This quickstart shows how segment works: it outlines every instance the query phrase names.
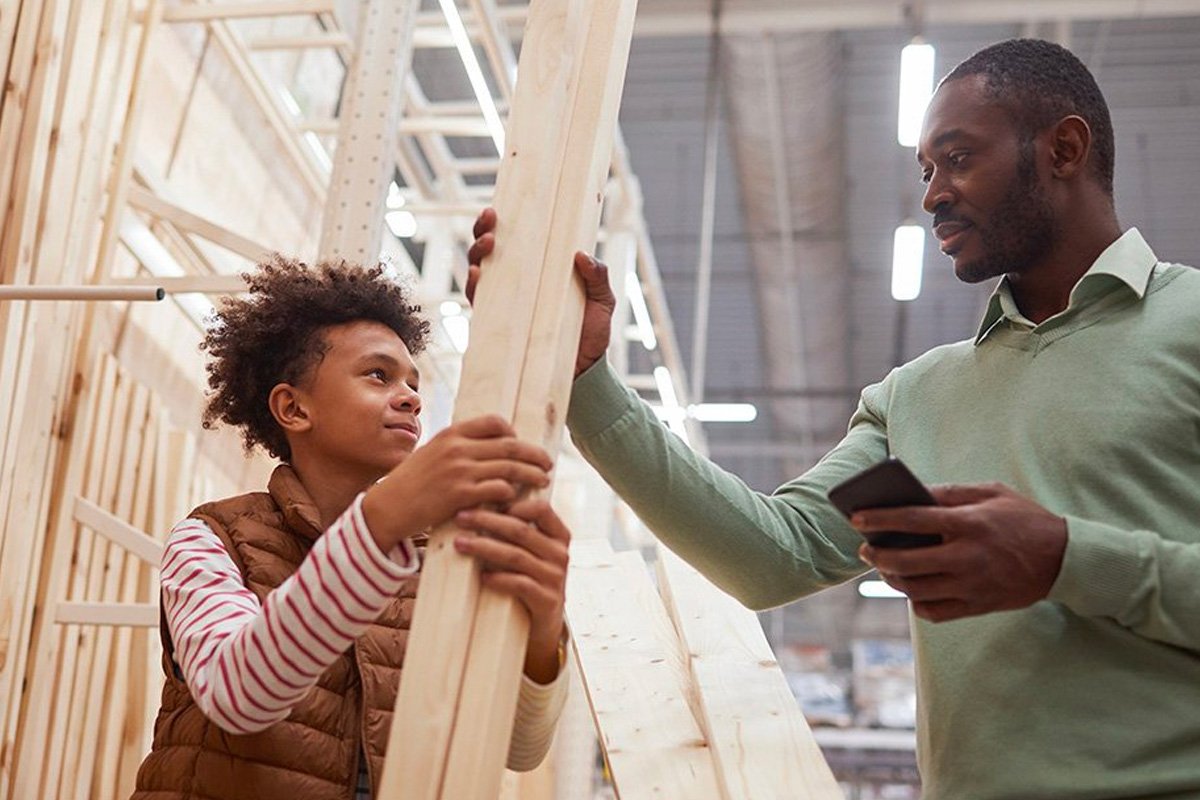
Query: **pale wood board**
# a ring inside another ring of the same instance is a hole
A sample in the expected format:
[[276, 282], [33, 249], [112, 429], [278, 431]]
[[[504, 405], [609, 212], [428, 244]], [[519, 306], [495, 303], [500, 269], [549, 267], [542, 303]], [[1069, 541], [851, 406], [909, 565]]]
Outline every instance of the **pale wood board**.
[[[57, 625], [51, 613], [43, 613], [39, 618], [32, 645], [27, 674], [28, 688], [23, 698], [21, 720], [15, 736], [16, 756], [12, 797], [47, 797], [49, 792], [43, 792], [43, 781], [47, 766], [55, 756], [49, 730], [57, 707], [60, 663], [73, 664], [73, 641], [66, 630]], [[96, 359], [92, 375], [83, 387], [90, 414], [73, 431], [69, 474], [60, 491], [69, 496], [79, 493], [97, 499], [110, 426], [109, 422], [115, 400], [117, 366], [111, 358]], [[38, 593], [43, 602], [60, 600], [65, 597], [72, 578], [70, 566], [76, 543], [77, 525], [61, 500], [46, 546], [48, 555], [43, 561]], [[64, 659], [64, 654], [69, 648], [72, 654]]]
[[[538, 298], [523, 363], [514, 424], [519, 434], [555, 453], [560, 449], [584, 304], [572, 263], [576, 250], [590, 251], [594, 246], [609, 171], [613, 139], [633, 29], [637, 0], [594, 0], [587, 7], [587, 25], [572, 81], [566, 143], [538, 290]], [[492, 778], [500, 769], [508, 741], [528, 629], [527, 614], [513, 599], [485, 590], [480, 597], [459, 706], [456, 733], [448, 762], [442, 796], [452, 798], [493, 798], [497, 788]], [[513, 114], [522, 112], [519, 88]], [[511, 696], [497, 690], [512, 685]]]
[[698, 714], [713, 754], [726, 800], [845, 800], [842, 793], [801, 712], [754, 613], [724, 593], [664, 547], [660, 547], [658, 564], [659, 586], [689, 658]]
[[[498, 178], [495, 204], [500, 212], [496, 250], [479, 283], [471, 343], [465, 353], [454, 414], [457, 421], [492, 412], [513, 420], [525, 350], [531, 327], [567, 137], [563, 127], [545, 124], [547, 119], [567, 119], [577, 50], [587, 23], [581, 0], [536, 0], [531, 4], [522, 53], [522, 78], [508, 126], [506, 153]], [[440, 795], [479, 593], [478, 567], [474, 560], [458, 554], [452, 547], [453, 537], [465, 534], [449, 523], [436, 530], [430, 540], [406, 658], [405, 678], [400, 685], [393, 727], [379, 793], [381, 799], [432, 800]], [[505, 687], [506, 699], [513, 703], [515, 687]]]
[[573, 544], [567, 608], [573, 634], [573, 643], [601, 743], [621, 800], [640, 800], [644, 798], [716, 798], [721, 796], [714, 764], [704, 733], [688, 705], [687, 688], [690, 677], [678, 638], [642, 558], [637, 552], [614, 553], [606, 540], [581, 541]]

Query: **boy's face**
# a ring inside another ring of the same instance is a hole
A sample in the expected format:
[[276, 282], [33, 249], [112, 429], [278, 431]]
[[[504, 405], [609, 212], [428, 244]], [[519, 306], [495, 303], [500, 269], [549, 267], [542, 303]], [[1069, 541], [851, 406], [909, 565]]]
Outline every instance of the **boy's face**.
[[[419, 417], [421, 402], [418, 392], [419, 374], [407, 347], [396, 333], [379, 322], [357, 321], [326, 328], [322, 333], [327, 349], [322, 360], [306, 379], [302, 388], [311, 427], [306, 433], [302, 447], [308, 457], [320, 459], [351, 474], [361, 473], [365, 483], [377, 480], [405, 459], [417, 445], [421, 431]], [[293, 442], [293, 454], [299, 443]]]

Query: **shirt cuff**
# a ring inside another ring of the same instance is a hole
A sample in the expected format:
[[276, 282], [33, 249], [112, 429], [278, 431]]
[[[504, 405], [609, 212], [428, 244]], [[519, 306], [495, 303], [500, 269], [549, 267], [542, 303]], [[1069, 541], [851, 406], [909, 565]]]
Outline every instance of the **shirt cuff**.
[[590, 367], [574, 381], [567, 416], [567, 425], [575, 437], [586, 438], [602, 432], [617, 422], [632, 406], [635, 401], [630, 392], [608, 363], [603, 357]]
[[364, 492], [358, 495], [345, 513], [351, 517], [351, 527], [358, 535], [362, 549], [375, 567], [391, 578], [396, 579], [406, 578], [418, 573], [420, 566], [419, 554], [410, 539], [404, 539], [387, 554], [383, 552], [370, 532], [362, 510]]
[[1046, 599], [1061, 603], [1082, 616], [1121, 618], [1143, 580], [1146, 560], [1146, 538], [1141, 532], [1124, 530], [1100, 523], [1067, 516], [1068, 540], [1060, 572]]

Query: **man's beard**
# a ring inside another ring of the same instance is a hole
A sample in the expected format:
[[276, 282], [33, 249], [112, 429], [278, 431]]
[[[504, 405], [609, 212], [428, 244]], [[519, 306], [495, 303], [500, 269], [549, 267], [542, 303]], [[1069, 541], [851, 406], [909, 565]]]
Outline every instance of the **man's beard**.
[[1037, 180], [1031, 141], [1022, 142], [1017, 173], [1005, 197], [992, 213], [986, 226], [981, 226], [978, 231], [983, 254], [979, 259], [958, 266], [956, 273], [961, 281], [975, 283], [1010, 273], [1021, 273], [1047, 253], [1050, 249], [1055, 237], [1055, 221], [1054, 214], [1044, 190]]

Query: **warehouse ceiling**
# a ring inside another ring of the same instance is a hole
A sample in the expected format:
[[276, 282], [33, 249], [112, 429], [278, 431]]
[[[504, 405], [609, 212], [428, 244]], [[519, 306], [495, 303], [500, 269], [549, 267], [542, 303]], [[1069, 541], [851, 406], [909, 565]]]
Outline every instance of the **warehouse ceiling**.
[[[771, 2], [724, 4], [740, 22], [720, 38], [721, 116], [711, 306], [707, 338], [704, 400], [747, 400], [759, 404], [761, 418], [753, 424], [707, 424], [706, 431], [713, 458], [765, 492], [798, 473], [840, 438], [861, 386], [882, 378], [891, 367], [936, 345], [971, 336], [991, 286], [961, 286], [930, 236], [926, 251], [923, 292], [915, 302], [898, 304], [890, 295], [892, 233], [908, 217], [927, 225], [913, 153], [895, 142], [899, 52], [910, 37], [911, 26], [863, 27], [861, 12], [885, 3], [843, 2], [848, 28], [838, 31], [787, 30], [793, 14], [780, 14], [781, 23], [748, 30], [753, 9]], [[1043, 2], [1038, 20], [946, 25], [927, 7], [923, 32], [936, 47], [938, 76], [982, 46], [1012, 36], [1033, 35], [1064, 40], [1093, 70], [1112, 107], [1117, 143], [1116, 195], [1121, 221], [1140, 228], [1162, 259], [1200, 264], [1200, 222], [1195, 188], [1200, 181], [1200, 2], [1193, 17], [1047, 21], [1048, 9], [1078, 10], [1078, 4]], [[634, 41], [621, 122], [645, 199], [645, 212], [685, 362], [691, 366], [704, 162], [705, 96], [711, 42], [706, 35], [641, 36]], [[651, 18], [673, 8], [677, 19], [704, 20], [712, 4], [706, 1], [642, 0], [641, 13]], [[990, 15], [998, 18], [1010, 4], [992, 3]]]

